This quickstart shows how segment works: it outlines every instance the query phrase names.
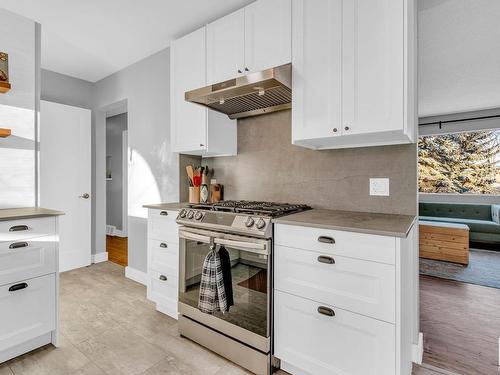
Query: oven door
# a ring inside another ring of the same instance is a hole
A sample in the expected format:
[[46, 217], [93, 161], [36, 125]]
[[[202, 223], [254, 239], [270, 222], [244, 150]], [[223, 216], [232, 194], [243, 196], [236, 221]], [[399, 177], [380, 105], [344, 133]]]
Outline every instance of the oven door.
[[[270, 240], [254, 238], [186, 227], [180, 227], [179, 231], [180, 243], [179, 292], [179, 313], [187, 317], [255, 348], [265, 353], [269, 353], [271, 287], [271, 248], [272, 244]], [[232, 298], [234, 303], [227, 312], [216, 312], [212, 314], [203, 313], [198, 308], [200, 285], [203, 263], [210, 250], [210, 243], [216, 246], [218, 252], [223, 245], [229, 253], [231, 266], [231, 274]]]

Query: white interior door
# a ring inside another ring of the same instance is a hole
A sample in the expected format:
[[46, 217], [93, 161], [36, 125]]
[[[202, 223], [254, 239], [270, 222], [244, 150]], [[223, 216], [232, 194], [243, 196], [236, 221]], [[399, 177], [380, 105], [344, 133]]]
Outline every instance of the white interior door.
[[59, 234], [60, 238], [59, 255], [60, 271], [65, 271], [89, 265], [91, 261], [91, 145], [91, 111], [89, 110], [41, 100], [40, 121], [40, 206], [62, 211], [66, 214], [59, 218]]

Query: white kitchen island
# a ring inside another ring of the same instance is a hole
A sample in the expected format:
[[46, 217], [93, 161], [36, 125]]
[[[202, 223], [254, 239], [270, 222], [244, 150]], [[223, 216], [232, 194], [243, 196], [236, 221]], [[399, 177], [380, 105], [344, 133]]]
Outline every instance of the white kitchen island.
[[0, 322], [0, 363], [50, 343], [58, 346], [58, 295], [59, 285], [58, 262], [58, 216], [64, 213], [40, 208], [20, 208], [18, 209], [0, 209]]

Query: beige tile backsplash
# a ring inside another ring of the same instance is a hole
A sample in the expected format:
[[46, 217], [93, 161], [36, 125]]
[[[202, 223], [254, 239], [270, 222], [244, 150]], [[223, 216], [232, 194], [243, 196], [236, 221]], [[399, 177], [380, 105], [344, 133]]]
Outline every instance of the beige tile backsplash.
[[[238, 155], [231, 157], [205, 158], [202, 162], [215, 169], [215, 177], [218, 183], [224, 184], [224, 199], [269, 200], [283, 202], [307, 203], [314, 207], [345, 210], [416, 215], [417, 205], [416, 144], [318, 151], [291, 145], [291, 110], [276, 113], [244, 119], [238, 121]], [[369, 196], [369, 177], [390, 177], [390, 197]]]

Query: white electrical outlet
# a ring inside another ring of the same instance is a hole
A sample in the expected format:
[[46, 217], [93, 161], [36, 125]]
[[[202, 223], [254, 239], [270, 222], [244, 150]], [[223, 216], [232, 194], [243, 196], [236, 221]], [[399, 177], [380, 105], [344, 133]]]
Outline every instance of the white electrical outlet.
[[375, 196], [389, 196], [389, 178], [370, 178], [370, 195]]

